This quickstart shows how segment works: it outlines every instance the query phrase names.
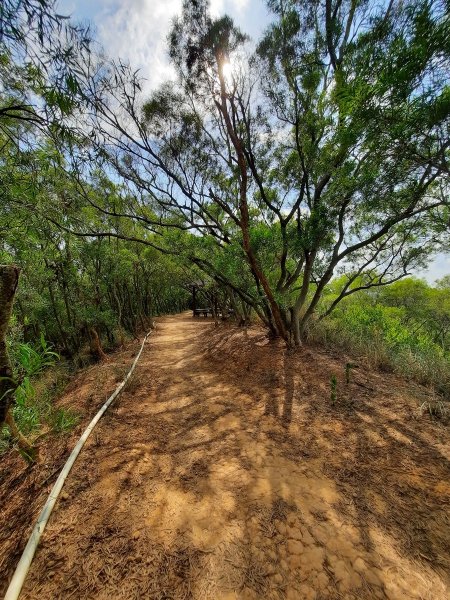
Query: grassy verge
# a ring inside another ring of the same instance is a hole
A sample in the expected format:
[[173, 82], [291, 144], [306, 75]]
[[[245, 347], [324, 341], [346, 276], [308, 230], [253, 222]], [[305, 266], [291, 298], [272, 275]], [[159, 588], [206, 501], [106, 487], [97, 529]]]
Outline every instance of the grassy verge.
[[[60, 434], [71, 430], [79, 421], [79, 415], [73, 411], [55, 406], [55, 400], [61, 395], [69, 380], [69, 367], [61, 363], [48, 369], [33, 380], [32, 384], [26, 393], [17, 396], [13, 412], [16, 423], [21, 432], [32, 440], [44, 433], [51, 432]], [[12, 441], [8, 430], [5, 426], [0, 433], [0, 455], [11, 447]]]
[[442, 399], [450, 400], [450, 355], [431, 339], [428, 333], [411, 322], [405, 325], [402, 312], [395, 308], [377, 305], [373, 306], [353, 303], [348, 303], [335, 311], [330, 317], [314, 324], [310, 332], [310, 339], [328, 347], [341, 348], [354, 356], [363, 357], [374, 367], [393, 372], [433, 388]]

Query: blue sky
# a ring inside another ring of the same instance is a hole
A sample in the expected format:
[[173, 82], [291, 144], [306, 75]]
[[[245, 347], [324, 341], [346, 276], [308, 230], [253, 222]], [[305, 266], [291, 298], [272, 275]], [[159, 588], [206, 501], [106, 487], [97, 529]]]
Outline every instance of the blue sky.
[[[147, 81], [148, 90], [156, 87], [170, 76], [172, 71], [167, 59], [166, 39], [173, 17], [180, 13], [182, 0], [60, 0], [58, 10], [61, 14], [70, 15], [77, 21], [91, 21], [96, 32], [96, 38], [109, 56], [128, 60], [135, 68], [139, 68]], [[269, 22], [269, 16], [264, 0], [211, 0], [211, 11], [216, 16], [226, 13], [233, 17], [237, 25], [254, 39], [258, 39]], [[437, 256], [426, 271], [414, 273], [418, 276], [425, 277], [430, 283], [450, 273], [450, 254]]]

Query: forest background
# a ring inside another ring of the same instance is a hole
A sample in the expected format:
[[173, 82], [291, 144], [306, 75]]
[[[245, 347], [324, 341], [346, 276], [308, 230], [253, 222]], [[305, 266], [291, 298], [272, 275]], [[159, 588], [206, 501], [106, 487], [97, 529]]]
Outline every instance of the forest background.
[[[382, 369], [393, 370], [433, 388], [442, 412], [450, 395], [450, 274], [431, 284], [409, 275], [423, 269], [438, 252], [449, 252], [449, 23], [447, 2], [268, 2], [270, 19], [261, 38], [253, 42], [227, 17], [212, 17], [207, 1], [185, 1], [167, 41], [173, 76], [150, 92], [133, 65], [104, 55], [88, 26], [61, 17], [54, 1], [5, 1], [0, 16], [0, 67], [2, 83], [0, 104], [1, 264], [20, 266], [21, 275], [7, 341], [14, 377], [3, 377], [2, 421], [9, 411], [22, 433], [34, 435], [44, 424], [63, 431], [76, 423], [76, 415], [54, 409], [53, 402], [73, 368], [83, 366], [148, 328], [155, 316], [188, 308], [193, 284], [199, 289], [200, 302], [225, 315], [230, 311], [241, 326], [259, 319], [271, 337], [282, 337], [289, 348], [318, 343], [344, 349]], [[1, 443], [6, 449], [18, 433], [4, 426]]]

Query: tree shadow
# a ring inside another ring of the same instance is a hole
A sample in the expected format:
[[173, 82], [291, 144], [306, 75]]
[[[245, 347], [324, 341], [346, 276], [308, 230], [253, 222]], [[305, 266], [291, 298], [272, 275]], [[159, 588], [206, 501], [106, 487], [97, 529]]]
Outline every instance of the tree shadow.
[[286, 428], [288, 428], [292, 420], [292, 415], [293, 401], [295, 393], [294, 364], [294, 360], [291, 354], [286, 350], [284, 354], [283, 364], [284, 368], [284, 396], [283, 409], [281, 419], [282, 424]]
[[[287, 354], [283, 348], [263, 345], [263, 335], [250, 329], [246, 333], [228, 326], [212, 329], [204, 322], [193, 327], [189, 320], [189, 338], [176, 348], [185, 355], [178, 361], [169, 361], [171, 343], [162, 341], [147, 350], [139, 372], [141, 385], [134, 395], [122, 395], [107, 420], [99, 424], [99, 445], [92, 444], [76, 465], [69, 491], [74, 503], [61, 504], [43, 550], [38, 555], [26, 588], [27, 598], [54, 597], [57, 589], [91, 598], [98, 594], [127, 597], [152, 597], [152, 590], [169, 591], [176, 600], [186, 597], [219, 598], [233, 592], [238, 598], [335, 597], [384, 598], [391, 590], [393, 572], [404, 598], [423, 591], [421, 580], [426, 573], [433, 600], [445, 598], [431, 572], [422, 570], [425, 563], [444, 568], [450, 535], [445, 523], [445, 496], [438, 491], [450, 475], [449, 464], [432, 444], [433, 425], [427, 422], [420, 433], [413, 422], [407, 426], [402, 414], [389, 420], [393, 396], [369, 394], [355, 384], [341, 390], [336, 406], [330, 406], [328, 382], [341, 365], [320, 352], [312, 359]], [[47, 561], [50, 552], [68, 559], [64, 570], [49, 581]], [[74, 519], [79, 525], [74, 540], [63, 528]], [[173, 317], [180, 328], [184, 317]], [[386, 390], [396, 382], [388, 380]]]

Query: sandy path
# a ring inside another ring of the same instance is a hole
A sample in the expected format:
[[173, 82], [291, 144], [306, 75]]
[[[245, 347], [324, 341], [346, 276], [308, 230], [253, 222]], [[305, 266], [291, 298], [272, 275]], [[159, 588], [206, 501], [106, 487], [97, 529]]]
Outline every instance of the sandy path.
[[262, 404], [256, 380], [248, 387], [240, 384], [249, 372], [243, 363], [241, 373], [228, 370], [225, 358], [212, 364], [204, 348], [214, 330], [210, 320], [194, 319], [186, 314], [159, 320], [157, 331], [145, 350], [130, 386], [102, 422], [87, 445], [68, 480], [64, 496], [58, 503], [27, 579], [22, 598], [35, 599], [220, 599], [291, 599], [372, 598], [440, 600], [448, 597], [447, 579], [441, 573], [401, 552], [396, 539], [375, 522], [361, 527], [356, 516], [352, 517], [353, 496], [346, 497], [327, 472], [327, 460], [316, 452], [290, 453], [293, 438], [305, 436], [309, 431], [289, 415], [289, 436], [281, 437], [286, 430], [270, 414], [271, 399]]

